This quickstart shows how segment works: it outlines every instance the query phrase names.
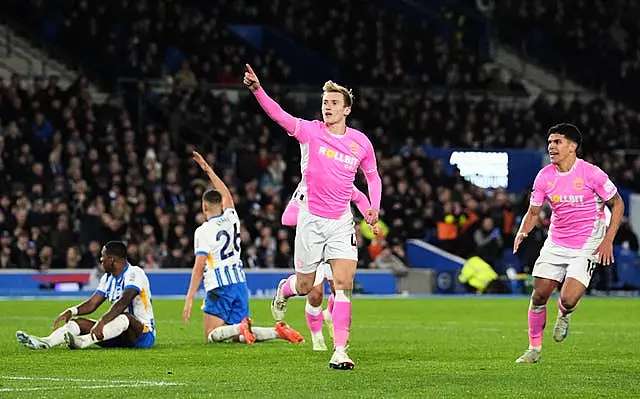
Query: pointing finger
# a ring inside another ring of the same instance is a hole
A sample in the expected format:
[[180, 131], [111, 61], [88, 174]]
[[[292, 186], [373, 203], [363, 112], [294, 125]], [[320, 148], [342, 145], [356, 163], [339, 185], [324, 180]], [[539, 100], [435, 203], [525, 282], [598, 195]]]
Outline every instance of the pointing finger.
[[250, 65], [248, 63], [245, 65], [247, 70], [250, 74], [254, 74], [255, 76], [255, 73]]

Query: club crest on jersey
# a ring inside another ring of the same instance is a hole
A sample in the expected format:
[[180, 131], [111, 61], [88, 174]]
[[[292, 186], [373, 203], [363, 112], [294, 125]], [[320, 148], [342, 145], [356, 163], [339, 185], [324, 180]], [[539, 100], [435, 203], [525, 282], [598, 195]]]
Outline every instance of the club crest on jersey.
[[582, 190], [584, 186], [584, 180], [580, 178], [576, 178], [573, 182], [573, 188], [576, 190]]
[[338, 162], [342, 163], [346, 169], [353, 169], [357, 167], [358, 163], [358, 158], [347, 155], [333, 149], [322, 146], [319, 146], [318, 153], [328, 158], [333, 159]]
[[349, 149], [352, 154], [357, 155], [359, 152], [359, 145], [354, 142], [353, 142], [349, 144]]

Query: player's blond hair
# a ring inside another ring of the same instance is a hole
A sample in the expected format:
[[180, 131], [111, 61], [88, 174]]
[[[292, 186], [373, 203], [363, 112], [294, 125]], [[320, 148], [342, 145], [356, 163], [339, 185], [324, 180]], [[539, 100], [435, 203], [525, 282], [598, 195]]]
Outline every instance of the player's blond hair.
[[351, 89], [349, 89], [330, 80], [325, 82], [323, 86], [323, 93], [337, 92], [342, 94], [344, 98], [345, 107], [352, 107], [354, 100], [354, 96]]

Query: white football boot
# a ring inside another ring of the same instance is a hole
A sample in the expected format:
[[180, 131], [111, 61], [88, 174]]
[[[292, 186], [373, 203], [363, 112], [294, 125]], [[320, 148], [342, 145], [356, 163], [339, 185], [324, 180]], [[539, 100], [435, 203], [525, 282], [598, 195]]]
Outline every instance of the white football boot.
[[526, 350], [523, 355], [516, 359], [515, 363], [530, 363], [530, 364], [539, 362], [541, 359], [541, 352], [535, 349], [529, 348], [531, 349]]
[[276, 293], [272, 301], [271, 306], [271, 310], [273, 318], [277, 321], [281, 321], [284, 319], [287, 308], [287, 304], [288, 298], [284, 297], [282, 290], [283, 285], [288, 282], [286, 279], [283, 279], [279, 282]]
[[19, 330], [20, 331], [16, 331], [16, 338], [19, 343], [27, 348], [36, 350], [43, 349], [50, 349], [49, 344], [40, 338], [35, 336], [30, 335], [24, 332]]

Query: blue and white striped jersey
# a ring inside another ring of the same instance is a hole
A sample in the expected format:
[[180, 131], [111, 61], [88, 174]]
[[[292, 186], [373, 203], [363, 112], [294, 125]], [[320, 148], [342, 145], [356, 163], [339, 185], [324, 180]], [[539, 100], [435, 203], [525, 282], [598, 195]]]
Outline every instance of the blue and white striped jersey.
[[145, 327], [144, 332], [155, 331], [155, 327], [151, 293], [148, 277], [142, 268], [127, 263], [122, 273], [118, 277], [108, 273], [103, 274], [101, 278], [95, 293], [103, 296], [112, 304], [120, 299], [123, 291], [126, 289], [134, 289], [139, 293], [133, 299], [126, 312], [128, 312], [141, 322]]
[[206, 292], [222, 286], [246, 282], [246, 278], [241, 259], [240, 221], [234, 208], [227, 208], [218, 216], [210, 218], [196, 229], [194, 237], [194, 249], [196, 255], [203, 255], [207, 257], [204, 273], [204, 287]]

